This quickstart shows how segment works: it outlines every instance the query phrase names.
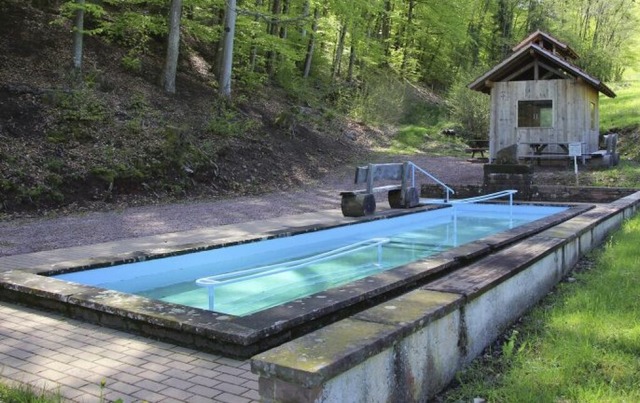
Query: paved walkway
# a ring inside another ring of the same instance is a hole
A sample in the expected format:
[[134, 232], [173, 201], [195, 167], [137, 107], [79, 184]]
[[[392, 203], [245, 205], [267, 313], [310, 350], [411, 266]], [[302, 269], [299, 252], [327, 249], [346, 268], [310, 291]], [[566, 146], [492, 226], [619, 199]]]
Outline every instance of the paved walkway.
[[147, 401], [152, 402], [250, 402], [259, 400], [257, 376], [251, 373], [248, 361], [239, 361], [201, 352], [66, 318], [58, 314], [46, 313], [0, 301], [0, 379], [4, 382], [28, 383], [40, 388], [59, 390], [63, 396], [73, 401], [84, 402], [97, 402], [101, 396], [107, 401], [121, 399], [125, 402]]

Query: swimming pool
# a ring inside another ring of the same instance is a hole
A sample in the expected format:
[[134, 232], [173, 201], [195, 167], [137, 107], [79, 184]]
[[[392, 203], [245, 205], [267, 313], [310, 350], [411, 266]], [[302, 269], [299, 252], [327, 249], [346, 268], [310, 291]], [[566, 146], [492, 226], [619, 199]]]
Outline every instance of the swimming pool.
[[307, 233], [183, 255], [52, 276], [59, 279], [142, 296], [167, 302], [219, 312], [235, 316], [244, 316], [382, 272], [435, 255], [448, 249], [564, 211], [567, 207], [520, 205], [511, 206], [499, 204], [466, 204], [436, 210]]

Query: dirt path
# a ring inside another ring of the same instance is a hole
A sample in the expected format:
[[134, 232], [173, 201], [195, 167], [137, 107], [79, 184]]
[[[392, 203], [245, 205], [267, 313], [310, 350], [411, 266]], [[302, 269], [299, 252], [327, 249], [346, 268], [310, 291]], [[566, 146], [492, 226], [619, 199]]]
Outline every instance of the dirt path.
[[[31, 218], [0, 222], [0, 256], [19, 254], [163, 233], [173, 232], [276, 217], [288, 214], [304, 213], [323, 209], [340, 208], [339, 190], [353, 189], [353, 167], [339, 167], [316, 182], [294, 191], [269, 193], [264, 195], [208, 201], [202, 201], [128, 208], [117, 211], [94, 212], [51, 218]], [[482, 164], [471, 163], [463, 159], [448, 157], [433, 157], [421, 155], [411, 155], [411, 160], [449, 185], [478, 184], [482, 182]], [[406, 160], [401, 157], [395, 157], [385, 162]]]

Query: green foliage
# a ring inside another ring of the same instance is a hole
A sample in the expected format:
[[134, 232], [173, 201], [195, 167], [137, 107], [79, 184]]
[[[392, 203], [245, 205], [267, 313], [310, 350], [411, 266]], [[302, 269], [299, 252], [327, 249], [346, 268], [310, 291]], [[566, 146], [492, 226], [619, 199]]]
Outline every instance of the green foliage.
[[457, 131], [463, 137], [467, 139], [485, 139], [488, 137], [490, 116], [490, 97], [485, 94], [470, 90], [466, 87], [476, 75], [472, 73], [462, 74], [451, 88], [447, 96], [447, 104], [449, 108], [451, 119], [459, 124]]
[[607, 244], [605, 249], [591, 258], [596, 261], [585, 261], [582, 265], [583, 271], [573, 274], [575, 281], [560, 284], [552, 296], [545, 298], [531, 313], [524, 317], [517, 339], [511, 334], [502, 346], [503, 354], [498, 356], [489, 352], [458, 376], [459, 386], [449, 391], [441, 401], [469, 401], [479, 396], [489, 401], [548, 402], [561, 401], [584, 402], [620, 402], [640, 400], [640, 389], [637, 382], [640, 366], [638, 355], [640, 351], [640, 330], [637, 301], [640, 296], [640, 280], [637, 263], [637, 246], [640, 241], [640, 217], [636, 217], [624, 225]]
[[636, 160], [630, 160], [622, 159], [619, 165], [610, 169], [604, 169], [592, 172], [589, 173], [590, 183], [594, 186], [615, 187], [638, 188], [640, 185], [640, 154], [638, 148], [634, 149]]
[[610, 86], [617, 94], [617, 98], [613, 98], [602, 97], [600, 101], [600, 122], [601, 132], [606, 132], [610, 130], [640, 125], [640, 114], [637, 112], [640, 111], [640, 75], [632, 75], [628, 80], [614, 83]]
[[427, 153], [436, 156], [457, 156], [464, 155], [464, 151], [466, 147], [459, 139], [447, 137], [441, 134], [441, 129], [437, 126], [426, 127], [411, 125], [401, 127], [393, 138], [391, 146], [388, 151], [399, 154]]
[[11, 387], [0, 383], [0, 401], [10, 403], [60, 403], [64, 401], [62, 395], [58, 392], [50, 392], [44, 389], [40, 390], [30, 385], [23, 385]]
[[356, 95], [353, 100], [353, 106], [351, 112], [353, 118], [358, 119], [371, 124], [397, 124], [403, 120], [405, 114], [404, 109], [406, 94], [405, 86], [397, 78], [390, 74], [382, 72], [374, 73], [373, 71], [370, 78]]
[[223, 137], [234, 137], [239, 136], [253, 129], [255, 123], [241, 114], [229, 103], [221, 99], [215, 106], [211, 117], [208, 124], [208, 131], [215, 135]]

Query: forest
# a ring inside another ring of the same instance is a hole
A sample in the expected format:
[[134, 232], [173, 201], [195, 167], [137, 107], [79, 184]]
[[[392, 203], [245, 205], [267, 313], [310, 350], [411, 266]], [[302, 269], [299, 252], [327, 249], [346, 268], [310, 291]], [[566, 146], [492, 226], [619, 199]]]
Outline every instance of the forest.
[[[211, 193], [260, 191], [274, 184], [272, 179], [264, 174], [260, 160], [288, 160], [271, 167], [273, 171], [287, 172], [296, 164], [321, 172], [322, 164], [344, 163], [364, 146], [360, 143], [344, 145], [344, 137], [336, 138], [335, 132], [346, 133], [348, 139], [385, 137], [389, 127], [411, 124], [453, 126], [462, 137], [481, 137], [486, 134], [488, 97], [468, 90], [466, 85], [511, 52], [512, 47], [538, 28], [569, 44], [579, 55], [578, 66], [604, 82], [619, 81], [638, 61], [639, 4], [634, 0], [111, 0], [0, 0], [2, 43], [0, 102], [11, 106], [0, 113], [3, 145], [0, 149], [0, 207], [6, 211], [57, 206], [87, 200], [107, 200], [126, 193], [145, 192], [158, 196], [202, 193], [202, 184]], [[336, 160], [319, 161], [328, 151]], [[36, 140], [38, 152], [28, 150]]]

